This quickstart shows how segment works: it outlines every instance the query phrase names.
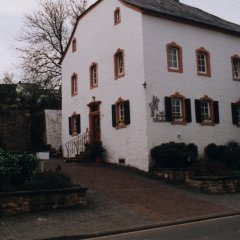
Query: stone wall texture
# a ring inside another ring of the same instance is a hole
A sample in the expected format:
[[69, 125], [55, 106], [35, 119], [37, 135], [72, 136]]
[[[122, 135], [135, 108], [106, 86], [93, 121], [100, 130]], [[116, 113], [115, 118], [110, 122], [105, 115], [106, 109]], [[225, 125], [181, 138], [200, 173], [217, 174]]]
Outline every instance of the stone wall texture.
[[26, 110], [11, 110], [13, 111], [4, 112], [4, 113], [0, 112], [0, 148], [1, 146], [5, 149], [9, 151], [25, 151], [31, 149], [31, 116], [30, 111]]
[[231, 193], [240, 192], [240, 176], [235, 176], [237, 177], [201, 177], [191, 178], [187, 178], [186, 183], [189, 187], [204, 191], [204, 192], [213, 193]]
[[83, 206], [87, 206], [87, 198], [86, 194], [87, 188], [73, 188], [71, 189], [64, 189], [43, 191], [27, 192], [3, 193], [0, 194], [0, 215], [15, 215], [23, 213], [44, 211], [48, 210], [61, 209], [75, 207]]

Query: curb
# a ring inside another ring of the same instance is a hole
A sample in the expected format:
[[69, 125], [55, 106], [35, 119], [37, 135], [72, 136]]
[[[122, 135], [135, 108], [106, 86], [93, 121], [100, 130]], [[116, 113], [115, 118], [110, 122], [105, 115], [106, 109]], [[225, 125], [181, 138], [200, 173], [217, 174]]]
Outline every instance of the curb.
[[173, 222], [168, 222], [160, 224], [149, 225], [141, 227], [135, 227], [126, 229], [111, 231], [102, 232], [91, 234], [85, 234], [70, 236], [65, 236], [40, 239], [43, 240], [72, 240], [89, 239], [107, 236], [129, 233], [147, 230], [152, 230], [157, 228], [161, 228], [174, 226], [183, 224], [187, 224], [199, 222], [208, 220], [212, 220], [220, 218], [232, 217], [236, 216], [240, 216], [240, 212], [236, 212], [234, 213], [224, 214], [208, 216], [204, 217], [195, 218], [191, 219], [181, 220]]

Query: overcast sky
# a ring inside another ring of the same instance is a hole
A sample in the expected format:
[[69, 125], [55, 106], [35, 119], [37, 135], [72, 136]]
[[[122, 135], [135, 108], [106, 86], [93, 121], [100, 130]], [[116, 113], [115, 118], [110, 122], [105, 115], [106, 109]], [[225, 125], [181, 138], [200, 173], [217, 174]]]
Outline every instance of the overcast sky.
[[[24, 14], [30, 12], [34, 9], [37, 9], [39, 0], [0, 0], [0, 58], [0, 77], [4, 71], [15, 72], [16, 67], [17, 63], [14, 50], [14, 39], [20, 31]], [[225, 19], [229, 21], [234, 22], [240, 25], [240, 16], [239, 12], [240, 8], [240, 0], [179, 0], [182, 2], [199, 8], [203, 10]]]

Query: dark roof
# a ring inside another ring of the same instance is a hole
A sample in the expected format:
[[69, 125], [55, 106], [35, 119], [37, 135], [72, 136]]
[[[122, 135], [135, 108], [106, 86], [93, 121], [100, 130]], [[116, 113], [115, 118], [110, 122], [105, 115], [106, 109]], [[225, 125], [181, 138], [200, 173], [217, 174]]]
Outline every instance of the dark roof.
[[[240, 25], [235, 24], [222, 19], [199, 9], [179, 2], [179, 0], [120, 0], [139, 9], [144, 13], [158, 17], [166, 18], [170, 19], [174, 21], [183, 22], [189, 24], [196, 25], [201, 27], [208, 28], [219, 31], [235, 35], [240, 37]], [[103, 0], [97, 0], [94, 4], [89, 7], [82, 15], [80, 15], [75, 25], [70, 38], [63, 55], [60, 61], [60, 65], [61, 64], [70, 46], [73, 37], [77, 28], [79, 21]]]
[[222, 19], [199, 9], [179, 2], [179, 0], [123, 0], [124, 2], [134, 6], [142, 10], [144, 13], [154, 15], [156, 16], [169, 18], [173, 20], [177, 20], [192, 24], [208, 27], [217, 30], [230, 33], [236, 35], [240, 36], [240, 26]]

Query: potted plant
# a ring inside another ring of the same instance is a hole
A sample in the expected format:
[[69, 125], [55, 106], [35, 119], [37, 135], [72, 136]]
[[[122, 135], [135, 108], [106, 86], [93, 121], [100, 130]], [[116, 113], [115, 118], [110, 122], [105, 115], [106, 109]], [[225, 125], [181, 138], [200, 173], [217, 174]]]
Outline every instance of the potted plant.
[[97, 142], [93, 142], [91, 145], [91, 153], [94, 160], [94, 161], [98, 163], [103, 162], [103, 156], [102, 158], [103, 153], [105, 150], [103, 146], [102, 147], [102, 142], [100, 141], [95, 141]]
[[183, 121], [183, 118], [180, 113], [176, 113], [173, 115], [174, 121], [180, 122]]

